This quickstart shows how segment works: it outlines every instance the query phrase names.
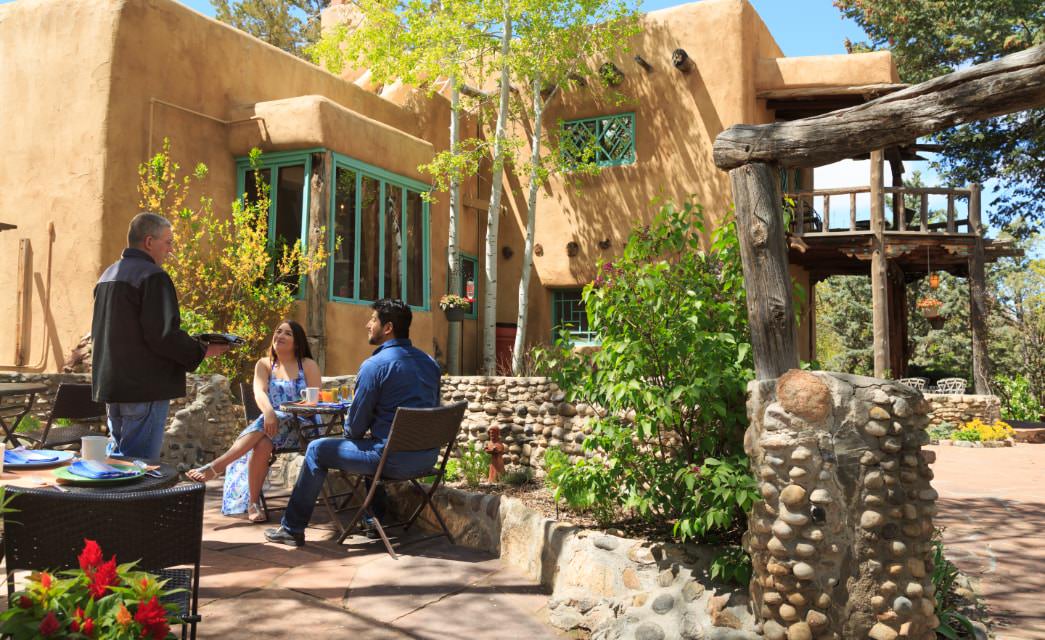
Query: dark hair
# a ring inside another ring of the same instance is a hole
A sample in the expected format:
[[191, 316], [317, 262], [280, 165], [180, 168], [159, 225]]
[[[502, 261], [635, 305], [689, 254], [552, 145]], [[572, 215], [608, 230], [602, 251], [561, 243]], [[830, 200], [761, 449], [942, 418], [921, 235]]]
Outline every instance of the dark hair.
[[[299, 362], [306, 358], [313, 358], [304, 328], [298, 322], [288, 319], [284, 319], [277, 324], [277, 328], [284, 323], [289, 325], [293, 336], [294, 344], [294, 355]], [[278, 361], [278, 357], [270, 342], [270, 355], [273, 362]]]
[[171, 224], [165, 217], [151, 212], [141, 212], [134, 217], [130, 223], [128, 228], [127, 243], [128, 247], [140, 247], [147, 236], [157, 237], [160, 232], [165, 228], [170, 228]]
[[412, 313], [408, 305], [402, 299], [395, 299], [385, 298], [372, 303], [372, 309], [376, 311], [382, 327], [387, 323], [392, 323], [394, 337], [401, 339], [408, 339], [410, 326], [412, 321]]

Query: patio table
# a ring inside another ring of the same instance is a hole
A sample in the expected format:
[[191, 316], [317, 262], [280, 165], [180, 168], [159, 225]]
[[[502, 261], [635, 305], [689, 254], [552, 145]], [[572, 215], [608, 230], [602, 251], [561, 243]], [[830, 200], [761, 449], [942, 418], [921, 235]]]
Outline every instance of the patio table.
[[[117, 493], [144, 492], [168, 488], [177, 483], [179, 473], [175, 467], [166, 463], [155, 461], [146, 461], [154, 475], [144, 475], [134, 480], [112, 484], [100, 484], [92, 486], [67, 484], [60, 484], [55, 474], [56, 469], [66, 466], [73, 461], [69, 461], [52, 467], [16, 470], [6, 467], [0, 475], [0, 485], [10, 493], [17, 493], [20, 489], [50, 487], [58, 491], [74, 493]], [[109, 458], [107, 463], [128, 463], [134, 459], [128, 458]]]
[[19, 424], [32, 408], [37, 394], [46, 392], [49, 387], [44, 383], [0, 383], [0, 427], [3, 431], [3, 439], [16, 447], [22, 445], [16, 433]]

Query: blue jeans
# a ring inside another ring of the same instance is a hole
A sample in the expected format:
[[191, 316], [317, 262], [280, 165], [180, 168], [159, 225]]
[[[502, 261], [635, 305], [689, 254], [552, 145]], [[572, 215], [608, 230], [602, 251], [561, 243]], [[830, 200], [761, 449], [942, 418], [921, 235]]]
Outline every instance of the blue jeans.
[[110, 438], [108, 447], [110, 455], [130, 457], [156, 461], [160, 456], [169, 408], [169, 399], [149, 402], [132, 402], [110, 403], [106, 405]]
[[[373, 473], [377, 467], [383, 451], [384, 440], [350, 439], [339, 437], [329, 437], [315, 440], [308, 445], [303, 465], [281, 523], [284, 529], [293, 533], [302, 533], [308, 524], [329, 469], [334, 468], [353, 474]], [[390, 455], [382, 472], [382, 478], [408, 477], [430, 470], [438, 457], [438, 450], [406, 452]]]

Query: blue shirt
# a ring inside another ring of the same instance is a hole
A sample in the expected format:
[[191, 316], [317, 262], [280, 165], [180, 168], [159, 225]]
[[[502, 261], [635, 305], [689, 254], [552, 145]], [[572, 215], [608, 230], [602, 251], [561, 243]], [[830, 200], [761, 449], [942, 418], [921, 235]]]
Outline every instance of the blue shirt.
[[374, 438], [387, 441], [397, 407], [426, 408], [440, 406], [440, 368], [431, 356], [412, 346], [411, 340], [393, 338], [380, 345], [361, 366], [356, 379], [354, 399], [349, 413], [347, 428], [349, 438], [360, 438], [369, 430]]

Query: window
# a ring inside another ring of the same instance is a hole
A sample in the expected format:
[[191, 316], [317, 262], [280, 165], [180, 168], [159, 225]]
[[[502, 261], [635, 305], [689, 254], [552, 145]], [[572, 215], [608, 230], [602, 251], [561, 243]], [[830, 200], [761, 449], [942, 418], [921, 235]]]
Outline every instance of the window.
[[597, 334], [593, 331], [589, 330], [588, 319], [582, 296], [582, 289], [566, 289], [552, 291], [552, 298], [553, 340], [557, 338], [561, 328], [567, 328], [575, 344], [584, 345], [594, 345], [600, 343]]
[[[458, 255], [460, 264], [459, 269], [460, 287], [461, 295], [467, 298], [470, 292], [473, 301], [469, 307], [465, 309], [465, 317], [471, 319], [477, 319], [477, 303], [474, 301], [479, 299], [478, 286], [478, 261], [476, 257], [459, 252]], [[471, 285], [471, 291], [469, 291], [469, 282]], [[448, 281], [448, 291], [450, 290]]]
[[[268, 214], [269, 243], [274, 249], [277, 256], [282, 254], [284, 248], [301, 242], [303, 250], [307, 241], [308, 183], [307, 177], [311, 172], [311, 152], [277, 153], [262, 156], [262, 163], [256, 174], [249, 164], [249, 159], [238, 159], [238, 193], [243, 194], [248, 203], [257, 202], [257, 177], [261, 178], [269, 187], [270, 204]], [[288, 282], [299, 299], [303, 293], [302, 281]]]
[[562, 124], [560, 134], [560, 143], [564, 161], [568, 164], [593, 162], [600, 166], [616, 166], [635, 163], [634, 135], [635, 123], [634, 113], [621, 114], [578, 120], [567, 121]]
[[[331, 298], [339, 301], [365, 303], [388, 297], [403, 298], [411, 307], [427, 310], [429, 297], [428, 240], [429, 209], [421, 196], [428, 186], [381, 170], [335, 153], [335, 173], [330, 227], [332, 248], [330, 281]], [[334, 249], [335, 238], [341, 243]]]

